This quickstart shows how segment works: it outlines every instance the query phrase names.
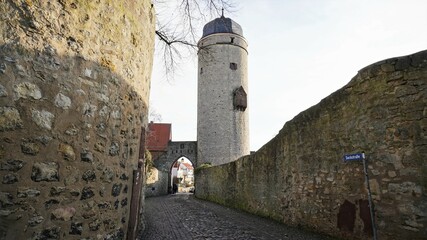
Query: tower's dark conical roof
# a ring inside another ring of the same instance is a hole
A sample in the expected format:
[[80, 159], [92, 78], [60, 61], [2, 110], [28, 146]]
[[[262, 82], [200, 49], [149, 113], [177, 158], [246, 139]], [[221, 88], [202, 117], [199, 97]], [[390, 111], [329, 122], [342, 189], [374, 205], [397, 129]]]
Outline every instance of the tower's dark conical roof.
[[243, 32], [241, 26], [231, 19], [223, 16], [220, 17], [215, 19], [205, 25], [203, 29], [203, 35], [202, 37], [213, 34], [218, 33], [233, 33], [238, 35], [243, 36]]

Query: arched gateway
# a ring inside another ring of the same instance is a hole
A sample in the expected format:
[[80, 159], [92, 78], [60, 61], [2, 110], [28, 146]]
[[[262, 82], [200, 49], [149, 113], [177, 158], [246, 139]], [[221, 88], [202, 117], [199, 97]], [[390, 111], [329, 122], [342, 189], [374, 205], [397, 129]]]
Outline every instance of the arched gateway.
[[197, 141], [181, 141], [173, 142], [171, 136], [171, 124], [167, 123], [155, 123], [151, 122], [149, 125], [149, 130], [147, 136], [147, 150], [149, 150], [152, 156], [152, 165], [147, 173], [147, 179], [145, 193], [145, 197], [164, 195], [170, 193], [171, 181], [171, 173], [172, 165], [178, 160], [182, 158], [188, 159], [192, 164], [195, 169], [197, 166]]
[[186, 157], [193, 163], [193, 167], [203, 163], [210, 164], [214, 166], [230, 162], [250, 153], [249, 142], [249, 117], [247, 100], [248, 96], [247, 51], [248, 44], [243, 35], [243, 31], [240, 25], [232, 20], [223, 16], [206, 23], [203, 29], [203, 35], [198, 44], [198, 98], [197, 121], [197, 142], [171, 142], [171, 124], [150, 123], [147, 146], [153, 157], [153, 168], [148, 173], [146, 196], [153, 196], [167, 194], [170, 181], [170, 170], [174, 162], [181, 157]]

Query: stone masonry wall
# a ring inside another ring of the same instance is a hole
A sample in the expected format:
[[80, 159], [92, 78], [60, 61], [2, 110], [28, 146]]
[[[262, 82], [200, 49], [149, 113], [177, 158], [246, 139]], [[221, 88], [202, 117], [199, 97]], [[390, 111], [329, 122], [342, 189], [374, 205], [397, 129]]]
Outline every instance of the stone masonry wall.
[[253, 155], [243, 157], [232, 163], [200, 170], [196, 176], [196, 196], [274, 219], [278, 221], [347, 239], [368, 239], [371, 232], [370, 218], [362, 162], [343, 162], [343, 155], [348, 153], [365, 152], [368, 158], [368, 169], [375, 207], [376, 221], [379, 239], [424, 239], [427, 234], [427, 79], [427, 50], [408, 56], [388, 59], [371, 65], [363, 69], [345, 86], [285, 124], [279, 134]]
[[132, 171], [138, 167], [139, 142], [141, 127], [146, 125], [154, 42], [154, 15], [151, 2], [147, 0], [117, 1], [26, 0], [18, 1], [5, 0], [0, 3], [0, 203], [0, 239], [124, 239], [127, 233], [132, 187]]

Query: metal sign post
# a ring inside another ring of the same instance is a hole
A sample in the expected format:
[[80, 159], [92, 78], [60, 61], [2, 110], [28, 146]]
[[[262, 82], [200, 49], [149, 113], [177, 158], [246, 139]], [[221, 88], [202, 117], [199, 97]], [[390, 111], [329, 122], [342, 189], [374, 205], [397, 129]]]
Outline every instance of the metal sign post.
[[365, 176], [365, 180], [368, 192], [368, 198], [370, 213], [372, 227], [373, 235], [373, 240], [377, 240], [376, 228], [375, 221], [374, 211], [374, 207], [372, 199], [372, 195], [371, 193], [369, 179], [367, 165], [365, 155], [364, 153], [355, 153], [357, 154], [352, 154], [344, 155], [344, 158], [343, 158], [345, 162], [349, 161], [353, 161], [362, 160], [363, 164], [364, 172]]
[[366, 160], [364, 153], [363, 152], [363, 156], [362, 160], [364, 168], [365, 178], [366, 183], [368, 192], [368, 198], [370, 211], [371, 219], [373, 234], [373, 239], [376, 240], [377, 240], [376, 229], [375, 222], [374, 209], [371, 192], [370, 187], [368, 172]]

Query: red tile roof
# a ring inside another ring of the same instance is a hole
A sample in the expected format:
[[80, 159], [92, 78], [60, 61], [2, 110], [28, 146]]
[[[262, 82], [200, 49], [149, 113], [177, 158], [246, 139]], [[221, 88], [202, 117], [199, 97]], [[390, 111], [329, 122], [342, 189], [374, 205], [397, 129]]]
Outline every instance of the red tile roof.
[[182, 165], [186, 166], [187, 169], [192, 170], [193, 168], [192, 164], [191, 164], [184, 162], [180, 164], [184, 164]]
[[152, 151], [167, 151], [168, 142], [172, 140], [171, 131], [171, 124], [167, 123], [154, 123], [152, 122], [148, 124], [148, 130], [146, 144], [147, 150]]
[[173, 168], [177, 168], [179, 169], [181, 168], [181, 164], [187, 168], [189, 170], [193, 170], [193, 168], [192, 164], [189, 163], [176, 161], [173, 166]]

